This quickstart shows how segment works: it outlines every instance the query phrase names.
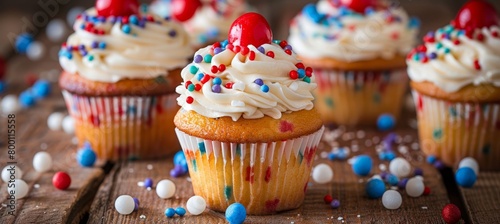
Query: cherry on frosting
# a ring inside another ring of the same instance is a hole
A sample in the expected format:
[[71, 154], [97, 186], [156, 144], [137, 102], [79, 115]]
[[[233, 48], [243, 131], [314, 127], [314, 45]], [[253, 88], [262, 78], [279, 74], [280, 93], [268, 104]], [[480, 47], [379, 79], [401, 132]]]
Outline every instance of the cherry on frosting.
[[252, 45], [258, 47], [263, 44], [267, 44], [271, 43], [273, 36], [270, 26], [265, 18], [261, 15], [257, 13], [251, 12], [242, 15], [233, 22], [230, 28], [228, 38], [229, 43], [235, 46], [245, 46]]
[[129, 16], [134, 14], [138, 14], [139, 8], [139, 4], [138, 0], [96, 0], [96, 2], [95, 7], [99, 16]]
[[172, 12], [171, 13], [173, 17], [179, 21], [183, 22], [188, 20], [193, 17], [197, 10], [202, 6], [202, 2], [199, 0], [172, 0], [171, 4], [171, 8]]
[[335, 6], [344, 6], [354, 11], [359, 13], [364, 14], [366, 9], [369, 7], [375, 8], [376, 6], [377, 8], [377, 0], [335, 0], [333, 1], [332, 1]]
[[454, 21], [454, 26], [459, 29], [473, 29], [486, 27], [490, 27], [494, 25], [498, 25], [499, 18], [496, 11], [493, 6], [489, 3], [483, 0], [470, 0], [461, 8], [456, 17]]

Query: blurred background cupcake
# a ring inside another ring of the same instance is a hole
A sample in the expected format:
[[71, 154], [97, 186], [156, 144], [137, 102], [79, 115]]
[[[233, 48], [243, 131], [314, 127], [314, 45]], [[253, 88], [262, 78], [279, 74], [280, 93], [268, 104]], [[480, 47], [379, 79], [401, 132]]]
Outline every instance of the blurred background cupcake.
[[212, 43], [226, 39], [229, 28], [232, 22], [238, 17], [248, 10], [248, 6], [244, 0], [157, 0], [152, 3], [151, 6], [152, 11], [163, 17], [172, 17], [177, 20], [181, 21], [186, 30], [190, 34], [192, 44], [195, 49], [198, 49]]
[[182, 106], [175, 118], [176, 131], [187, 160], [195, 194], [203, 197], [211, 209], [224, 212], [231, 203], [238, 202], [244, 205], [248, 214], [268, 214], [299, 207], [304, 198], [314, 156], [324, 129], [318, 113], [313, 107], [313, 99], [312, 90], [317, 87], [311, 80], [312, 73], [298, 77], [298, 71], [312, 70], [300, 63], [286, 41], [272, 40], [272, 33], [267, 22], [259, 13], [249, 13], [240, 17], [233, 23], [228, 39], [203, 48], [195, 53], [194, 61], [182, 70], [183, 83], [176, 88], [179, 94], [178, 103]]
[[375, 125], [377, 119], [381, 114], [388, 113], [397, 118], [399, 117], [407, 82], [405, 56], [416, 43], [419, 20], [409, 17], [403, 9], [397, 5], [382, 1], [371, 0], [335, 1], [321, 0], [316, 4], [309, 4], [291, 21], [289, 42], [303, 61], [314, 68], [318, 85], [315, 95], [315, 103], [325, 122], [331, 122], [348, 125]]
[[466, 157], [474, 157], [484, 170], [500, 170], [500, 103], [500, 31], [498, 15], [493, 6], [484, 0], [468, 1], [458, 13], [455, 19], [450, 24], [439, 29], [435, 32], [429, 32], [424, 38], [424, 44], [417, 47], [408, 56], [408, 73], [412, 81], [411, 85], [417, 109], [418, 127], [422, 150], [429, 155], [433, 155], [438, 157], [449, 166], [458, 165], [459, 161]]
[[175, 87], [181, 82], [180, 68], [186, 65], [192, 53], [188, 36], [181, 25], [176, 22], [149, 14], [144, 6], [140, 11], [137, 1], [129, 1], [126, 5], [119, 1], [103, 1], [97, 0], [96, 7], [87, 10], [78, 16], [73, 27], [75, 31], [62, 46], [59, 55], [60, 64], [64, 70], [59, 81], [69, 113], [75, 120], [76, 134], [81, 145], [88, 140], [101, 159], [119, 159], [156, 158], [178, 151], [179, 145], [174, 133], [173, 118], [177, 111]]

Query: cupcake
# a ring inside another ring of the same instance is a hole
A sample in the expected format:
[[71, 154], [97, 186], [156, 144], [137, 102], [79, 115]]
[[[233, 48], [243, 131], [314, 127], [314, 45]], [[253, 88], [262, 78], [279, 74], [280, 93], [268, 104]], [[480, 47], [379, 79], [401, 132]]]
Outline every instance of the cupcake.
[[375, 125], [378, 117], [385, 112], [391, 114], [398, 119], [408, 81], [406, 71], [405, 56], [414, 45], [419, 24], [417, 19], [409, 17], [401, 7], [388, 5], [384, 1], [366, 0], [339, 1], [321, 0], [316, 4], [308, 4], [291, 22], [289, 42], [304, 63], [313, 66], [318, 87], [314, 93], [316, 99], [315, 104], [321, 114], [324, 121], [347, 125]]
[[459, 12], [455, 20], [448, 25], [424, 36], [424, 44], [419, 46], [408, 55], [407, 63], [415, 103], [417, 107], [418, 127], [422, 150], [428, 155], [434, 155], [450, 166], [457, 165], [462, 158], [469, 157], [474, 157], [484, 170], [500, 170], [500, 125], [500, 31], [499, 22], [496, 11], [492, 5], [482, 0], [468, 1]]
[[226, 36], [233, 21], [247, 10], [247, 6], [244, 0], [187, 0], [160, 0], [153, 2], [151, 6], [152, 10], [163, 17], [170, 16], [182, 22], [184, 27], [191, 37], [191, 42], [194, 48], [197, 49], [212, 43], [226, 39]]
[[175, 87], [181, 82], [180, 71], [187, 64], [192, 52], [188, 36], [180, 24], [145, 13], [138, 13], [138, 1], [130, 1], [125, 5], [106, 0], [98, 0], [95, 8], [88, 9], [77, 18], [74, 25], [75, 33], [70, 36], [59, 52], [59, 59], [63, 70], [59, 82], [69, 113], [75, 120], [76, 135], [81, 146], [85, 141], [90, 143], [100, 159], [108, 160], [154, 158], [160, 157], [177, 151], [180, 147], [174, 133], [173, 118], [179, 108], [176, 103]]
[[183, 82], [176, 90], [180, 95], [177, 101], [181, 108], [175, 117], [176, 132], [187, 160], [195, 194], [204, 197], [210, 209], [223, 212], [233, 202], [242, 203], [246, 208], [248, 214], [269, 214], [299, 207], [304, 198], [315, 152], [324, 129], [318, 113], [314, 108], [312, 91], [317, 85], [311, 81], [312, 72], [297, 59], [286, 41], [272, 40], [272, 33], [267, 22], [259, 13], [247, 13], [235, 20], [229, 32], [229, 39], [198, 50], [195, 54], [194, 61], [181, 71]]

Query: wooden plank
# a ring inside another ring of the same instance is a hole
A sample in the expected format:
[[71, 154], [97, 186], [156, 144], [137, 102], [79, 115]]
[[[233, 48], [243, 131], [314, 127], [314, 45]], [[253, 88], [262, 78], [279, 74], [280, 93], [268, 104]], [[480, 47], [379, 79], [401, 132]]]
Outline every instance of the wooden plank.
[[497, 223], [500, 219], [500, 203], [499, 205], [500, 197], [500, 172], [480, 172], [479, 176], [475, 185], [471, 188], [460, 188], [461, 193], [468, 213], [471, 219], [471, 223]]

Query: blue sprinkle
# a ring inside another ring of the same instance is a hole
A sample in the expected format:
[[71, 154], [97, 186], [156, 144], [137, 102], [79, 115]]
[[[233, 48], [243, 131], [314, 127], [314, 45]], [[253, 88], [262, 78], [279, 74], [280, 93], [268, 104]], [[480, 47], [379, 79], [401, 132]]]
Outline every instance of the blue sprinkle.
[[427, 163], [432, 164], [434, 164], [436, 162], [437, 158], [435, 156], [431, 155], [426, 158]]
[[410, 28], [416, 28], [420, 27], [421, 23], [419, 19], [415, 17], [411, 17], [409, 21], [408, 26]]
[[122, 31], [127, 34], [130, 34], [131, 30], [131, 27], [128, 25], [123, 25], [122, 27]]
[[139, 207], [139, 203], [140, 205], [138, 198], [133, 197], [135, 198], [133, 198], [134, 202], [134, 211], [137, 211]]
[[213, 80], [213, 84], [216, 85], [221, 85], [222, 81], [220, 77], [215, 77]]
[[28, 48], [34, 40], [33, 36], [31, 34], [27, 33], [23, 33], [16, 37], [15, 44], [15, 49], [16, 49], [18, 53], [25, 54]]
[[105, 42], [100, 42], [98, 46], [100, 49], [105, 49], [107, 45], [106, 44]]
[[139, 21], [138, 17], [135, 15], [131, 15], [129, 18], [129, 22], [133, 24], [138, 25]]
[[170, 31], [169, 31], [168, 35], [171, 37], [175, 37], [177, 34], [176, 30], [172, 30]]
[[304, 15], [308, 16], [310, 19], [317, 23], [321, 23], [319, 22], [326, 16], [323, 14], [321, 14], [318, 12], [316, 7], [315, 4], [309, 4], [305, 6], [303, 10]]
[[374, 199], [382, 197], [386, 189], [384, 182], [382, 180], [375, 178], [374, 178], [367, 182], [367, 183], [365, 187], [365, 191], [368, 197], [370, 198], [374, 198]]
[[172, 208], [168, 208], [165, 210], [165, 214], [168, 218], [172, 218], [175, 214], [176, 213], [174, 209]]
[[175, 210], [175, 213], [180, 216], [182, 217], [183, 216], [186, 214], [186, 210], [185, 209], [181, 207], [177, 207]]
[[330, 206], [334, 209], [336, 209], [340, 207], [340, 201], [336, 199], [335, 199], [331, 201]]
[[282, 40], [273, 40], [272, 42], [279, 45], [281, 41]]
[[385, 179], [389, 185], [394, 186], [396, 186], [399, 182], [399, 181], [398, 177], [392, 174], [388, 174]]
[[144, 182], [144, 187], [147, 188], [152, 188], [153, 186], [153, 180], [150, 178], [146, 178]]
[[82, 56], [86, 56], [88, 52], [84, 50], [81, 50], [80, 53]]
[[437, 54], [434, 52], [433, 52], [429, 54], [429, 58], [432, 59], [436, 59], [437, 58]]
[[2, 81], [0, 81], [0, 93], [3, 93], [6, 89], [6, 83]]
[[33, 85], [32, 90], [32, 92], [35, 97], [39, 98], [43, 98], [47, 97], [50, 93], [51, 91], [51, 87], [50, 83], [46, 80], [39, 80]]
[[81, 50], [85, 50], [85, 45], [81, 44], [82, 45], [78, 45], [78, 49]]
[[396, 123], [394, 116], [390, 114], [383, 114], [379, 116], [377, 120], [377, 126], [379, 130], [383, 131], [387, 131], [392, 129], [395, 127]]
[[458, 185], [462, 187], [469, 188], [470, 188], [475, 184], [477, 177], [473, 169], [472, 169], [468, 167], [463, 167], [459, 169], [458, 169], [455, 175], [456, 180]]
[[265, 54], [265, 49], [261, 46], [257, 48], [259, 52], [262, 52], [260, 53]]
[[242, 204], [238, 203], [233, 203], [226, 209], [225, 214], [226, 220], [231, 224], [239, 224], [243, 223], [246, 218], [246, 209]]
[[352, 168], [355, 174], [361, 176], [367, 176], [371, 171], [373, 163], [371, 157], [367, 155], [360, 155], [356, 157], [355, 156], [352, 166]]
[[212, 92], [216, 93], [220, 93], [222, 89], [220, 85], [215, 85], [213, 86], [212, 87]]
[[178, 151], [174, 156], [173, 161], [174, 159], [174, 164], [176, 165], [180, 165], [186, 168], [187, 171], [187, 162], [184, 154], [183, 151]]
[[284, 48], [284, 50], [291, 50], [292, 52], [293, 49], [291, 45], [286, 45]]
[[376, 11], [372, 8], [374, 7], [367, 7], [365, 10], [365, 14], [368, 15], [370, 15], [374, 13]]
[[347, 158], [349, 153], [347, 149], [343, 148], [340, 148], [334, 152], [336, 156], [337, 159], [343, 160]]
[[94, 40], [91, 44], [91, 48], [94, 49], [99, 47], [99, 42], [95, 41]]
[[165, 17], [164, 18], [165, 21], [170, 21], [171, 19], [171, 17], [169, 16], [167, 16]]
[[227, 39], [221, 42], [219, 43], [221, 43], [221, 47], [226, 48], [226, 47], [228, 44], [228, 40]]
[[203, 57], [200, 55], [195, 55], [194, 60], [195, 63], [201, 63], [203, 61]]
[[97, 19], [99, 22], [104, 23], [106, 21], [106, 17], [102, 16], [98, 16]]
[[331, 151], [328, 155], [328, 159], [332, 161], [336, 159], [336, 154], [332, 152]]
[[76, 157], [79, 164], [84, 167], [92, 167], [94, 164], [97, 158], [97, 157], [96, 153], [92, 150], [92, 148], [85, 145], [83, 148], [78, 151]]
[[218, 47], [217, 46], [214, 50], [214, 54], [218, 54], [222, 52], [224, 50], [222, 48]]
[[304, 78], [306, 74], [305, 70], [303, 69], [298, 69], [297, 71], [299, 75], [299, 78]]
[[268, 86], [264, 84], [264, 85], [261, 86], [261, 91], [262, 91], [266, 93], [269, 91], [269, 87]]
[[262, 86], [264, 83], [262, 79], [258, 78], [259, 79], [255, 79], [254, 83], [260, 86]]
[[203, 79], [204, 75], [203, 73], [198, 73], [197, 76], [198, 81], [201, 81]]

